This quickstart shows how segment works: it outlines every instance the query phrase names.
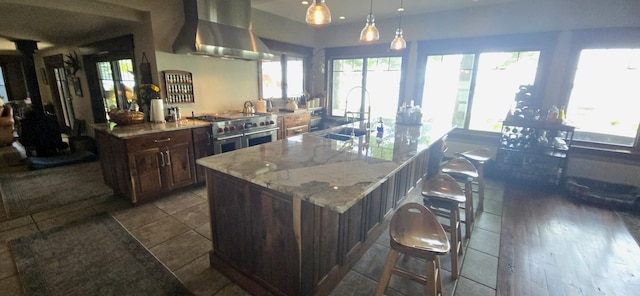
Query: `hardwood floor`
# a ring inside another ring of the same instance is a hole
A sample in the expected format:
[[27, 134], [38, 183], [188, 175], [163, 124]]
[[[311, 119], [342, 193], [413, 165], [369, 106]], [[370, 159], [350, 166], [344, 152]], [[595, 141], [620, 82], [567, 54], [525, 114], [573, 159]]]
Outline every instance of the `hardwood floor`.
[[506, 184], [504, 191], [503, 218], [498, 270], [497, 295], [541, 296], [552, 295], [640, 295], [640, 248], [615, 212], [595, 207], [575, 203], [559, 194], [550, 193], [538, 189]]

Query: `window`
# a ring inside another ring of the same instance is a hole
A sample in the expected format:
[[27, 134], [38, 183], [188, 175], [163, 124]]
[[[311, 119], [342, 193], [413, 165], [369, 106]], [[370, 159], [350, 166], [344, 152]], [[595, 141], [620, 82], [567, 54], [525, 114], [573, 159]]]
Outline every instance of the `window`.
[[583, 49], [580, 53], [567, 109], [567, 121], [577, 127], [573, 140], [631, 147], [636, 143], [640, 121], [640, 96], [636, 87], [640, 82], [640, 48], [604, 48], [602, 49]]
[[267, 39], [261, 39], [276, 57], [273, 60], [260, 62], [260, 92], [263, 99], [283, 99], [300, 97], [309, 91], [309, 82], [310, 78], [307, 74], [313, 49], [308, 47]]
[[423, 41], [419, 43], [419, 57], [422, 68], [423, 78], [419, 79], [422, 91], [418, 104], [422, 105], [423, 121], [448, 124], [462, 129], [483, 132], [500, 132], [502, 122], [513, 105], [515, 96], [521, 85], [540, 85], [540, 77], [544, 67], [549, 61], [543, 57], [545, 52], [550, 52], [555, 42], [558, 33], [535, 33], [525, 34], [467, 38], [445, 40]]
[[397, 111], [400, 94], [400, 86], [402, 70], [402, 57], [373, 57], [369, 58], [339, 59], [332, 60], [331, 84], [331, 116], [344, 117], [349, 112], [355, 112], [354, 116], [360, 118], [363, 112], [368, 112], [368, 107], [371, 106], [371, 115], [372, 121], [376, 118], [395, 118]]
[[284, 98], [299, 97], [305, 94], [304, 79], [304, 59], [300, 57], [296, 57], [284, 54], [282, 54], [269, 61], [261, 61], [261, 72], [262, 90], [263, 98]]
[[123, 109], [127, 109], [131, 101], [135, 99], [135, 95], [134, 91], [135, 87], [135, 80], [133, 68], [133, 64], [131, 59], [120, 59], [122, 60], [106, 61], [96, 63], [101, 90], [104, 103], [105, 112], [108, 116], [108, 111], [114, 108]]
[[467, 126], [469, 130], [492, 132], [500, 132], [502, 122], [513, 103], [514, 97], [520, 85], [534, 84], [538, 66], [540, 51], [523, 51], [521, 52], [484, 52], [476, 54], [459, 54], [432, 56], [428, 56], [425, 69], [425, 79], [422, 100], [425, 120], [435, 122], [447, 122], [458, 127], [463, 127]]
[[5, 104], [6, 103], [8, 102], [8, 97], [6, 85], [4, 77], [4, 70], [1, 66], [0, 68], [0, 100], [3, 100]]

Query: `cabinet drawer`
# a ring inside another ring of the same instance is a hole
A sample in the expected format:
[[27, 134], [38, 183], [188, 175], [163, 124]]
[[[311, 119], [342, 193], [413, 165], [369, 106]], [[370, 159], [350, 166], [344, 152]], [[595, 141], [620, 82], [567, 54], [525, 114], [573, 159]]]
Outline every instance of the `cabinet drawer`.
[[301, 113], [303, 114], [288, 115], [284, 116], [283, 122], [285, 127], [290, 127], [304, 125], [308, 125], [310, 121], [311, 115], [310, 117], [310, 113]]
[[301, 126], [288, 127], [286, 130], [286, 137], [297, 136], [295, 135], [303, 134], [309, 132], [309, 125], [299, 125]]
[[191, 130], [178, 130], [180, 131], [162, 132], [150, 134], [126, 140], [127, 150], [131, 152], [139, 150], [143, 150], [151, 148], [169, 146], [192, 141], [191, 134]]

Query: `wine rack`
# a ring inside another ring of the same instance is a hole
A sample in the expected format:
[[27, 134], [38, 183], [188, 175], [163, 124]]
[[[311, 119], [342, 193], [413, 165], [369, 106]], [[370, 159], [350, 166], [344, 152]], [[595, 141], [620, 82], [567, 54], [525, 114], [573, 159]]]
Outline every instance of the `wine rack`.
[[509, 177], [530, 181], [539, 181], [559, 185], [564, 177], [568, 155], [573, 138], [574, 127], [561, 124], [538, 121], [505, 121], [503, 124], [496, 157], [496, 165], [500, 173]]
[[193, 103], [194, 101], [193, 86], [192, 73], [184, 71], [172, 70], [163, 71], [164, 77], [167, 102], [172, 104], [181, 103]]

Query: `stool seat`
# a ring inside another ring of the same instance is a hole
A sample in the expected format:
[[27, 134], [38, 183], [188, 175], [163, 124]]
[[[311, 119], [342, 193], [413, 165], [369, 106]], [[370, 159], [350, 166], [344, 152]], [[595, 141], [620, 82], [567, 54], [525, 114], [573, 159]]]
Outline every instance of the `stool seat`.
[[[394, 213], [389, 226], [390, 242], [391, 247], [382, 273], [374, 295], [384, 295], [392, 274], [403, 276], [425, 285], [425, 295], [442, 295], [442, 287], [439, 256], [449, 252], [450, 246], [445, 232], [435, 216], [424, 206], [418, 203], [412, 202], [403, 205]], [[426, 260], [426, 275], [416, 274], [406, 269], [396, 266], [396, 262], [400, 253]]]
[[492, 155], [490, 150], [487, 148], [480, 148], [476, 149], [467, 151], [457, 154], [472, 162], [477, 168], [478, 172], [478, 176], [477, 180], [479, 201], [477, 211], [483, 211], [484, 199], [484, 194], [485, 188], [483, 167], [485, 163], [490, 159]]
[[470, 238], [473, 227], [473, 224], [475, 220], [475, 214], [473, 200], [473, 184], [474, 180], [477, 180], [480, 175], [478, 169], [468, 160], [463, 157], [457, 157], [446, 162], [441, 168], [441, 172], [451, 175], [455, 179], [460, 182], [464, 182], [464, 192], [466, 196], [466, 201], [464, 205], [465, 211], [465, 234], [467, 238]]
[[418, 203], [409, 203], [402, 206], [393, 216], [389, 231], [391, 239], [390, 242], [392, 247], [405, 249], [403, 253], [416, 256], [422, 256], [428, 253], [434, 253], [438, 255], [442, 255], [448, 253], [450, 249], [450, 245], [446, 233], [434, 215], [424, 206]]
[[451, 274], [454, 279], [458, 278], [459, 274], [459, 256], [463, 254], [463, 249], [461, 229], [460, 208], [460, 204], [465, 204], [467, 200], [466, 196], [459, 184], [454, 178], [446, 174], [440, 174], [430, 178], [423, 183], [422, 194], [424, 198], [424, 203], [434, 214], [448, 219], [448, 225], [441, 224], [445, 231], [450, 232], [451, 260]]
[[441, 170], [444, 173], [452, 175], [461, 175], [470, 178], [478, 178], [478, 172], [475, 166], [471, 162], [464, 158], [459, 157], [454, 159], [453, 159], [444, 164]]
[[487, 161], [491, 158], [491, 153], [489, 149], [485, 148], [478, 148], [480, 149], [471, 150], [463, 152], [457, 154], [473, 162], [479, 163], [483, 163]]
[[457, 203], [465, 203], [466, 197], [464, 193], [458, 184], [456, 180], [449, 175], [445, 174], [440, 174], [431, 178], [424, 182], [422, 190], [422, 195], [425, 197], [432, 198], [445, 199], [453, 201]]

